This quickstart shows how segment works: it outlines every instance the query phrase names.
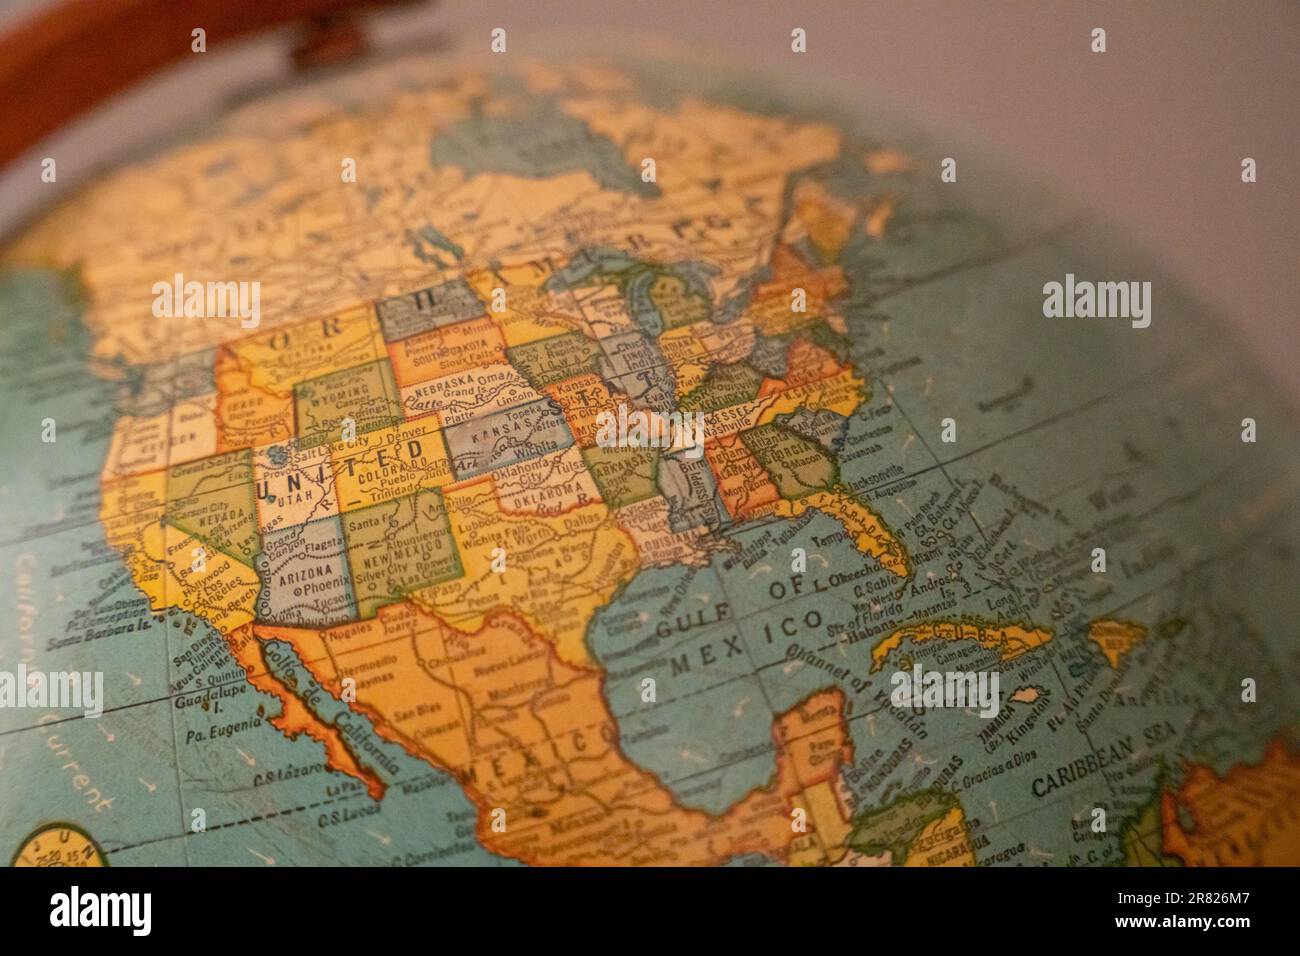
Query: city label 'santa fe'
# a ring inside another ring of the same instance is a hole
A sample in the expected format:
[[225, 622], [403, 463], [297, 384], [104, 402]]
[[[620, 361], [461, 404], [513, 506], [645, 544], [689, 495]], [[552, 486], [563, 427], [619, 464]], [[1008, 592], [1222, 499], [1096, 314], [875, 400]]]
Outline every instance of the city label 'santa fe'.
[[1010, 186], [1003, 216], [972, 212], [936, 157], [870, 122], [857, 127], [740, 79], [588, 61], [447, 64], [415, 56], [316, 81], [243, 106], [229, 120], [101, 177], [12, 238], [0, 254], [0, 562], [14, 612], [0, 670], [42, 675], [59, 693], [0, 707], [6, 772], [0, 790], [0, 839], [23, 865], [393, 864], [1166, 865], [1300, 862], [1294, 622], [1300, 614], [1297, 437], [1285, 401], [1180, 289], [1063, 207]]

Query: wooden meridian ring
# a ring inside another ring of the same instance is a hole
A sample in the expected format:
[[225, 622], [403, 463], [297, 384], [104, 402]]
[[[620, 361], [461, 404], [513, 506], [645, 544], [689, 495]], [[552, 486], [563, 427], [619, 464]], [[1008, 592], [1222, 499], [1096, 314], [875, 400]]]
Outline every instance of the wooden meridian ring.
[[[204, 28], [208, 49], [237, 37], [294, 22], [306, 22], [329, 32], [322, 49], [326, 54], [348, 44], [347, 16], [361, 9], [400, 5], [411, 0], [64, 0], [24, 20], [0, 37], [0, 101], [3, 105], [3, 120], [0, 124], [0, 167], [5, 167], [42, 139], [119, 91], [192, 53], [192, 30]], [[310, 52], [302, 53], [299, 62], [312, 62]]]

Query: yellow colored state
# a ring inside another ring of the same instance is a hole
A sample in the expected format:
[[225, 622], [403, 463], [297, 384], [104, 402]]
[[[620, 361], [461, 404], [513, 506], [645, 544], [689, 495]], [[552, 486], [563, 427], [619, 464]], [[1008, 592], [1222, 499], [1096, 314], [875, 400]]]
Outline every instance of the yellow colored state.
[[842, 492], [834, 491], [819, 491], [798, 500], [779, 499], [771, 505], [773, 514], [794, 519], [811, 508], [839, 521], [850, 536], [856, 548], [862, 553], [875, 558], [888, 570], [901, 577], [906, 577], [910, 572], [909, 560], [904, 546], [868, 506]]
[[263, 332], [232, 342], [228, 347], [248, 372], [251, 385], [281, 396], [291, 395], [293, 385], [303, 380], [375, 361], [385, 355], [373, 307], [356, 306], [335, 314]]
[[434, 418], [422, 418], [358, 435], [354, 442], [337, 442], [329, 445], [339, 511], [346, 512], [402, 497], [420, 490], [439, 488], [451, 482], [454, 477], [442, 434]]
[[[700, 343], [703, 351], [713, 362], [730, 363], [745, 360], [752, 351], [756, 343], [757, 336], [753, 323], [742, 316], [731, 322], [721, 325], [711, 320], [697, 323], [688, 327], [691, 336]], [[664, 338], [670, 338], [673, 332], [661, 334], [661, 349]]]
[[841, 803], [832, 781], [822, 780], [805, 788], [792, 802], [792, 806], [805, 809], [812, 838], [796, 841], [791, 850], [789, 864], [795, 866], [811, 866], [834, 865], [844, 858], [848, 852], [846, 842], [853, 828], [848, 812]]
[[822, 380], [785, 389], [770, 396], [773, 402], [758, 419], [758, 424], [767, 424], [780, 416], [804, 409], [815, 411], [828, 410], [847, 417], [853, 413], [864, 399], [865, 379], [857, 375], [850, 369], [845, 370]]
[[1088, 639], [1097, 645], [1112, 669], [1118, 670], [1124, 658], [1147, 637], [1147, 629], [1140, 624], [1114, 619], [1103, 618], [1090, 622]]
[[983, 647], [997, 652], [1003, 661], [1011, 660], [1050, 641], [1052, 636], [1049, 630], [1024, 627], [1018, 624], [997, 625], [971, 620], [927, 622], [908, 626], [895, 631], [878, 643], [872, 650], [872, 672], [879, 671], [889, 654], [907, 640], [919, 643], [930, 640], [956, 641], [963, 640], [975, 641]]
[[[204, 543], [201, 539], [170, 525], [151, 523], [142, 528], [139, 545], [127, 558], [135, 583], [150, 601], [151, 610], [158, 611], [177, 606], [205, 619], [225, 635], [253, 620], [260, 585], [253, 569]], [[194, 570], [198, 549], [202, 549], [203, 570]]]
[[676, 385], [676, 397], [681, 397], [688, 394], [703, 383], [714, 361], [705, 345], [694, 333], [690, 326], [667, 331], [659, 336], [659, 347], [670, 365]]
[[443, 490], [445, 506], [464, 572], [461, 577], [414, 592], [409, 599], [431, 613], [437, 613], [460, 630], [481, 630], [486, 615], [497, 609], [507, 609], [523, 618], [532, 629], [554, 644], [559, 658], [567, 664], [587, 668], [598, 666], [588, 653], [584, 638], [590, 619], [640, 567], [636, 544], [602, 502], [574, 507], [558, 515], [503, 512], [492, 481], [489, 477]]
[[[130, 571], [135, 584], [148, 599], [154, 612], [177, 606], [193, 612], [227, 634], [252, 620], [260, 584], [252, 567], [235, 560], [195, 536], [164, 522], [166, 506], [166, 472], [159, 471], [103, 482], [100, 515], [109, 545], [118, 551]], [[203, 558], [203, 571], [193, 570], [199, 552]]]
[[[538, 260], [507, 266], [494, 270], [481, 270], [467, 274], [466, 281], [484, 303], [488, 314], [498, 325], [508, 348], [553, 336], [575, 324], [576, 320], [562, 316], [550, 295], [541, 288], [552, 273], [549, 263]], [[498, 177], [478, 177], [492, 181]]]
[[122, 478], [110, 478], [106, 466], [101, 483], [100, 521], [103, 525], [109, 545], [120, 552], [141, 545], [141, 532], [151, 524], [161, 521], [166, 507], [167, 472], [162, 469]]
[[118, 477], [162, 468], [212, 455], [217, 451], [216, 394], [208, 393], [174, 403], [171, 407], [149, 417], [120, 416], [116, 422], [107, 459], [102, 471], [106, 477]]

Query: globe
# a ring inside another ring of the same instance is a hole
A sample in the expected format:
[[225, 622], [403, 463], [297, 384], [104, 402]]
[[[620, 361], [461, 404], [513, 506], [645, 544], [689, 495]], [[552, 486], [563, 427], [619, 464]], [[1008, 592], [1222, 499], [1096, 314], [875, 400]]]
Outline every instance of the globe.
[[10, 632], [0, 646], [0, 763], [0, 839], [23, 865], [1199, 865], [1300, 863], [1297, 616], [1297, 437], [1294, 408], [1217, 319], [1122, 238], [1013, 176], [988, 191], [987, 168], [815, 94], [658, 63], [465, 61], [408, 55], [271, 92], [143, 158], [115, 167], [8, 239], [0, 275], [0, 521]]

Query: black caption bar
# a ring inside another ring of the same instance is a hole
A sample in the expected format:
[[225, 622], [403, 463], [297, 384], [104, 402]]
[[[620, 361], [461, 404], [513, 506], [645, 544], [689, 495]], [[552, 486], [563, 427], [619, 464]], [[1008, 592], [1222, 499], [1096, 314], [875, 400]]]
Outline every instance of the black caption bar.
[[[1263, 931], [1276, 933], [1291, 925], [1295, 869], [1048, 869], [912, 870], [877, 868], [811, 869], [735, 868], [724, 870], [566, 870], [535, 872], [513, 867], [483, 870], [267, 869], [9, 869], [0, 879], [0, 913], [8, 930], [112, 939], [128, 946], [147, 940], [245, 944], [290, 936], [372, 932], [376, 926], [439, 926], [451, 934], [470, 931], [465, 922], [493, 916], [491, 932], [498, 943], [511, 934], [612, 932], [619, 939], [638, 924], [648, 932], [702, 933], [731, 945], [750, 936], [761, 943], [777, 922], [787, 932], [845, 930], [877, 937], [906, 939], [921, 927], [952, 931], [954, 947], [981, 937], [990, 943], [1029, 931], [1067, 932], [1071, 938], [1200, 934], [1207, 937]], [[665, 924], [682, 921], [678, 931]]]

